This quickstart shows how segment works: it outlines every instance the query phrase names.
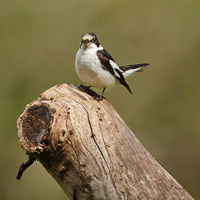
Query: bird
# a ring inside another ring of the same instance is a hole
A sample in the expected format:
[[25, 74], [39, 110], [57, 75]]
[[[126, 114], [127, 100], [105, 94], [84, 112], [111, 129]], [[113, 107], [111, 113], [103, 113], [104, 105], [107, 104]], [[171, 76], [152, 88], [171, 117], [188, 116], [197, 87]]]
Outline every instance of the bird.
[[80, 79], [85, 83], [89, 85], [88, 88], [93, 87], [103, 91], [98, 99], [102, 100], [105, 90], [109, 89], [118, 84], [119, 83], [125, 87], [132, 94], [131, 90], [125, 79], [129, 76], [133, 75], [136, 72], [143, 71], [142, 68], [147, 66], [150, 64], [148, 63], [135, 64], [129, 65], [125, 65], [121, 66], [117, 65], [112, 56], [101, 46], [95, 33], [91, 32], [88, 32], [81, 37], [81, 44], [79, 49], [76, 55], [75, 62], [75, 66], [76, 72]]

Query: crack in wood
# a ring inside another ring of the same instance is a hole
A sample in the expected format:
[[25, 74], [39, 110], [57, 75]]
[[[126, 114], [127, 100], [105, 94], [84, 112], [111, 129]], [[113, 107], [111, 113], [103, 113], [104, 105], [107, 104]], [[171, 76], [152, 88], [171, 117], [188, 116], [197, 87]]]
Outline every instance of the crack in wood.
[[82, 105], [80, 104], [85, 110], [87, 114], [88, 120], [88, 121], [92, 135], [92, 137], [101, 155], [109, 171], [110, 171], [110, 169], [106, 160], [100, 148], [100, 147], [95, 139], [94, 135], [95, 137], [95, 135], [93, 131], [92, 126], [90, 120], [89, 113], [86, 108]]
[[[70, 138], [68, 136], [68, 140], [70, 141], [70, 144], [77, 158], [78, 163], [79, 167], [79, 173], [80, 171], [80, 161], [77, 153]], [[81, 176], [78, 172], [79, 177], [81, 177]]]

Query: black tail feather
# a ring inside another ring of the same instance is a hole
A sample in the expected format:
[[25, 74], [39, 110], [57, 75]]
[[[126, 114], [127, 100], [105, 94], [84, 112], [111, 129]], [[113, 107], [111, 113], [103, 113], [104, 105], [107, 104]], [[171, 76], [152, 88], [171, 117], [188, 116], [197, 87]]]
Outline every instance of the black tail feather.
[[131, 65], [119, 66], [122, 71], [124, 72], [130, 69], [136, 69], [141, 67], [145, 67], [151, 64], [147, 63], [142, 63], [140, 64], [135, 64]]

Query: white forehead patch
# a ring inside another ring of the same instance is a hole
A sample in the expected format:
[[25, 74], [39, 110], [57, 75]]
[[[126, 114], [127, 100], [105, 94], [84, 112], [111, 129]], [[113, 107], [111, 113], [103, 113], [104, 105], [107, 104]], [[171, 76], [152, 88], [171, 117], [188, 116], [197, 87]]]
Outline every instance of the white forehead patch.
[[93, 38], [91, 35], [87, 34], [86, 34], [82, 36], [82, 40], [87, 40], [91, 41]]

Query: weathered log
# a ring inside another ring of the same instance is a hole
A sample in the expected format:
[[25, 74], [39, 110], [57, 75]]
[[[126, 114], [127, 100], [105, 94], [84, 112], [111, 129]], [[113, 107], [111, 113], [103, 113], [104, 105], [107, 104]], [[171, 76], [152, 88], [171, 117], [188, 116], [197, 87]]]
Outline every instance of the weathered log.
[[112, 200], [123, 199], [121, 200], [146, 199], [166, 200], [173, 199], [193, 199], [173, 177], [163, 169], [138, 140], [118, 114], [109, 102], [105, 99], [99, 102], [92, 97], [93, 93], [89, 95], [75, 86], [67, 84], [61, 84], [53, 87], [42, 93], [38, 99], [28, 105], [18, 120], [17, 125], [19, 141], [22, 147], [30, 157], [37, 158], [58, 183], [70, 199], [100, 199]]

